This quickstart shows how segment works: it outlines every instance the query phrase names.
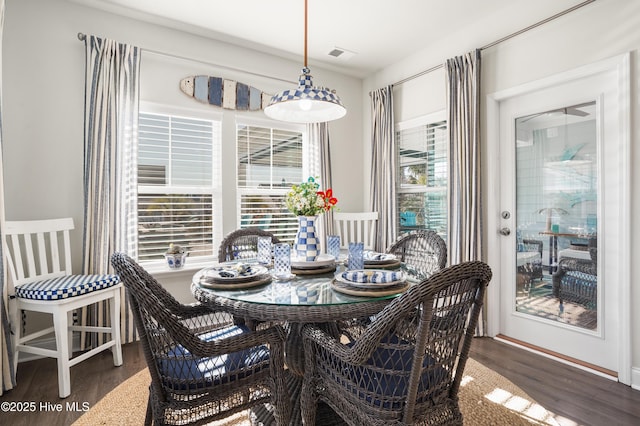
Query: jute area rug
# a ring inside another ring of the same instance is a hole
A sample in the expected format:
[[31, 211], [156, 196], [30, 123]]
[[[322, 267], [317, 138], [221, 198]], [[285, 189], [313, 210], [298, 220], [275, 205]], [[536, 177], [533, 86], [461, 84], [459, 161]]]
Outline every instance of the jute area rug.
[[[537, 403], [522, 390], [507, 379], [470, 358], [466, 366], [459, 397], [465, 425], [495, 426], [538, 425], [558, 425], [551, 413]], [[121, 384], [108, 394], [75, 422], [72, 426], [119, 425], [142, 425], [144, 422], [150, 378], [146, 368]], [[225, 420], [211, 423], [216, 426], [245, 426], [250, 424], [247, 413], [241, 413]]]

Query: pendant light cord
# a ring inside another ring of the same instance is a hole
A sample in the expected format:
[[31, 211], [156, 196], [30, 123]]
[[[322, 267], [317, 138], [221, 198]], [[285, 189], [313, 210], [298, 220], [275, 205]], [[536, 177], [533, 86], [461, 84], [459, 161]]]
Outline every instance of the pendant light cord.
[[308, 11], [308, 0], [305, 0], [305, 5], [304, 12], [305, 10], [304, 23], [304, 67], [308, 69], [307, 60], [307, 36], [308, 28], [307, 30], [308, 22], [308, 17], [307, 19], [308, 14], [307, 9]]

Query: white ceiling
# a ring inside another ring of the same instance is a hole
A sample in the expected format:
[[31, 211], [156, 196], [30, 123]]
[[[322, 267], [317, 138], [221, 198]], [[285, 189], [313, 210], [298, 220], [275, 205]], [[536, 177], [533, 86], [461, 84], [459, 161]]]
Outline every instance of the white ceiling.
[[[478, 48], [579, 4], [584, 0], [338, 0], [308, 0], [308, 55], [310, 68], [316, 64], [354, 76], [364, 77], [401, 59], [461, 33], [475, 40]], [[276, 55], [303, 62], [304, 44], [304, 0], [71, 0], [78, 3], [152, 22], [204, 36], [258, 49]], [[346, 60], [327, 55], [335, 46], [356, 53]]]

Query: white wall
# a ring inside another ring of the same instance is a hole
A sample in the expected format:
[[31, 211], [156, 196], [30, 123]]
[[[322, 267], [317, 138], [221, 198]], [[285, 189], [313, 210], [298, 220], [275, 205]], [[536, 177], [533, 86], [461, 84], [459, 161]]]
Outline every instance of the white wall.
[[[637, 56], [640, 42], [640, 2], [633, 0], [600, 0], [502, 43], [482, 51], [482, 106], [486, 95], [631, 51], [632, 55], [631, 99], [632, 107], [632, 181], [631, 218], [640, 218], [640, 175], [633, 166], [640, 165], [640, 151], [637, 147], [640, 133], [639, 102], [640, 61]], [[502, 34], [495, 38], [470, 37], [463, 31], [447, 39], [446, 45], [426, 49], [366, 79], [363, 90], [363, 103], [369, 91], [393, 83], [442, 63], [449, 57], [459, 55], [488, 44], [508, 34]], [[393, 88], [396, 104], [396, 121], [401, 121], [444, 109], [446, 105], [445, 90], [445, 71], [441, 68]], [[633, 385], [640, 387], [640, 339], [639, 335], [640, 313], [632, 309], [631, 327], [632, 345]], [[631, 269], [632, 307], [640, 306], [640, 293], [634, 285], [640, 275], [640, 266], [636, 260], [640, 258], [640, 246], [632, 242], [630, 257]], [[637, 221], [632, 219], [630, 233], [632, 241], [640, 241], [640, 228]], [[365, 140], [369, 139], [369, 115], [363, 117]], [[485, 205], [487, 215], [498, 210], [493, 206]], [[529, 22], [513, 29], [518, 30], [534, 23]], [[488, 162], [486, 158], [482, 161], [486, 170]], [[485, 228], [485, 234], [494, 231]], [[486, 132], [483, 143], [486, 149]], [[487, 247], [488, 252], [497, 248]], [[487, 120], [483, 113], [483, 124]]]
[[[303, 63], [278, 58], [259, 52], [90, 8], [65, 0], [6, 0], [3, 55], [3, 130], [6, 218], [12, 220], [72, 216], [77, 227], [72, 237], [75, 270], [79, 272], [81, 265], [83, 209], [83, 151], [85, 47], [77, 37], [78, 31], [142, 47], [140, 98], [147, 101], [165, 103], [224, 114], [223, 139], [223, 176], [230, 184], [225, 190], [223, 235], [235, 229], [235, 129], [228, 111], [201, 104], [180, 92], [178, 82], [185, 76], [202, 74], [234, 79], [272, 93], [295, 86]], [[361, 80], [322, 69], [310, 63], [315, 83], [336, 89], [348, 111], [347, 116], [330, 124], [334, 192], [343, 211], [357, 211], [363, 209], [363, 162], [359, 160], [363, 150]], [[188, 288], [193, 270], [160, 273], [156, 276], [181, 302], [194, 302]], [[169, 54], [159, 56], [151, 51]], [[228, 68], [251, 72], [232, 71]], [[258, 77], [252, 73], [271, 77]]]
[[[296, 85], [302, 64], [278, 58], [258, 52], [90, 8], [65, 0], [6, 0], [3, 56], [3, 128], [6, 216], [10, 220], [66, 216], [74, 217], [77, 229], [73, 236], [74, 266], [80, 266], [81, 233], [83, 214], [83, 166], [84, 74], [85, 62], [84, 43], [78, 40], [77, 33], [92, 34], [139, 46], [143, 49], [141, 71], [141, 99], [224, 113], [226, 119], [232, 115], [220, 109], [201, 104], [179, 92], [178, 81], [185, 76], [201, 74], [219, 76], [250, 84], [270, 94]], [[322, 69], [311, 65], [316, 84], [335, 88], [348, 109], [347, 117], [330, 124], [334, 190], [344, 211], [361, 209], [363, 204], [363, 163], [358, 160], [363, 149], [362, 124], [361, 80]], [[235, 179], [235, 133], [232, 126], [225, 126], [223, 137], [224, 174], [232, 186]], [[225, 204], [224, 234], [234, 229], [235, 196]], [[229, 69], [225, 66], [277, 78], [267, 78]], [[166, 53], [183, 59], [151, 53], [153, 51]]]

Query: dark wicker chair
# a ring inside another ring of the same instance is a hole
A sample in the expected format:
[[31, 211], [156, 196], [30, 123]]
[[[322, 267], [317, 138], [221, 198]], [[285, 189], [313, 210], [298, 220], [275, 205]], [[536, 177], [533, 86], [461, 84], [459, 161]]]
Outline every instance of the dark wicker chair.
[[554, 296], [559, 300], [560, 305], [564, 305], [564, 301], [569, 301], [577, 303], [589, 309], [593, 310], [597, 309], [597, 238], [589, 238], [589, 251], [591, 259], [562, 258], [558, 264], [557, 270], [552, 276]]
[[472, 261], [455, 265], [442, 270], [416, 285], [390, 303], [368, 324], [363, 324], [363, 329], [357, 339], [345, 343], [312, 324], [305, 325], [302, 332], [305, 355], [305, 373], [301, 395], [302, 416], [305, 424], [313, 424], [318, 401], [326, 402], [347, 424], [362, 425], [419, 424], [423, 425], [462, 424], [462, 416], [458, 404], [458, 391], [486, 289], [492, 275], [490, 268], [484, 262]]
[[442, 238], [435, 232], [431, 230], [417, 230], [401, 235], [397, 241], [387, 249], [387, 253], [395, 254], [403, 263], [405, 268], [413, 275], [421, 279], [428, 277], [431, 274], [445, 267], [447, 262], [447, 249], [446, 244]]
[[[417, 280], [421, 280], [426, 278], [445, 267], [447, 260], [447, 249], [446, 244], [442, 238], [434, 231], [430, 230], [414, 230], [403, 234], [398, 238], [396, 242], [387, 249], [387, 253], [395, 254], [397, 258], [403, 262], [403, 268]], [[362, 329], [363, 325], [369, 322], [373, 318], [354, 318], [352, 319], [338, 322], [338, 327], [341, 332], [348, 337], [352, 338], [358, 334]]]
[[230, 315], [198, 304], [184, 305], [175, 300], [162, 286], [139, 265], [124, 253], [114, 253], [110, 261], [126, 287], [151, 378], [145, 424], [203, 424], [220, 419], [260, 404], [268, 403], [275, 407], [275, 415], [279, 424], [288, 424], [290, 411], [284, 376], [284, 331], [278, 326], [254, 332], [243, 326], [235, 326]]
[[518, 243], [518, 253], [537, 253], [537, 256], [530, 261], [525, 262], [517, 267], [517, 272], [528, 277], [530, 281], [543, 278], [543, 268], [542, 263], [543, 247], [543, 243], [541, 240], [529, 239], [522, 239], [522, 243]]
[[250, 227], [233, 231], [224, 238], [219, 247], [218, 258], [218, 262], [223, 262], [244, 259], [253, 259], [257, 258], [257, 242], [259, 236], [267, 236], [272, 238], [272, 244], [280, 243], [280, 240], [270, 232], [254, 227]]

